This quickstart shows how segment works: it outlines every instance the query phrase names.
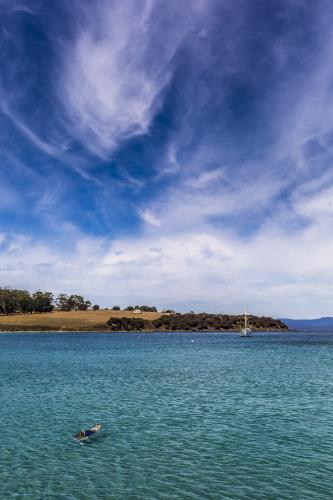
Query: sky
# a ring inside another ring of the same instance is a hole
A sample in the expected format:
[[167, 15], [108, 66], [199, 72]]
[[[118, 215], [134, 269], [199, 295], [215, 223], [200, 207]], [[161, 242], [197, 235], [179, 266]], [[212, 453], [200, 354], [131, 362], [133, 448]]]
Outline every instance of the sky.
[[293, 317], [333, 316], [333, 30], [333, 4], [327, 0], [126, 0], [0, 0], [0, 285], [28, 289], [81, 294], [101, 306], [146, 304], [183, 311], [241, 313], [246, 300], [251, 314]]

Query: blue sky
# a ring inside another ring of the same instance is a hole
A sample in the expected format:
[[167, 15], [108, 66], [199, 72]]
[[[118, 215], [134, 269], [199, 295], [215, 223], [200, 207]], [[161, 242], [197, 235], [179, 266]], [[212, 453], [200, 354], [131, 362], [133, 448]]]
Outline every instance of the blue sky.
[[247, 299], [251, 312], [276, 316], [309, 317], [333, 314], [332, 218], [333, 212], [333, 64], [333, 7], [330, 1], [272, 0], [265, 2], [257, 0], [126, 0], [120, 1], [0, 0], [0, 280], [2, 285], [84, 294], [102, 305], [145, 303], [182, 310], [238, 313]]

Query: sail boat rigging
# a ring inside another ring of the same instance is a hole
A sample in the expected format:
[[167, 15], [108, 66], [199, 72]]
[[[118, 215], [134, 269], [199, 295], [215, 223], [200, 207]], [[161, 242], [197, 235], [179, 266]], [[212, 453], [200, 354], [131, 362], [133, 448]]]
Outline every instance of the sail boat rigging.
[[245, 327], [241, 328], [240, 335], [242, 337], [252, 337], [251, 329], [248, 325], [247, 314], [247, 305], [245, 302], [244, 313], [244, 326]]

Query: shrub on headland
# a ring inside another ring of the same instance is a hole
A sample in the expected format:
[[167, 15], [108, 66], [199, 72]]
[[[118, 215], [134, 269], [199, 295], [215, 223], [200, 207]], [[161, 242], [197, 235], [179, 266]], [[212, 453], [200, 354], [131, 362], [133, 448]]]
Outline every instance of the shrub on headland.
[[142, 311], [140, 312], [157, 312], [157, 308], [154, 306], [149, 306], [145, 305], [139, 306], [140, 305], [137, 305], [133, 306], [127, 306], [125, 310], [129, 311], [140, 310]]
[[[149, 331], [225, 331], [240, 330], [243, 325], [243, 316], [234, 316], [218, 314], [194, 313], [186, 313], [184, 314], [176, 313], [174, 314], [163, 314], [158, 319], [152, 320], [123, 317], [119, 318], [111, 317], [107, 323], [112, 331], [138, 331], [142, 330]], [[254, 330], [287, 330], [288, 328], [282, 321], [267, 317], [248, 316], [249, 323]]]
[[157, 312], [157, 308], [155, 306], [151, 306], [141, 305], [143, 306], [139, 306], [138, 309], [139, 309], [143, 312]]
[[111, 317], [106, 324], [110, 327], [112, 331], [138, 331], [147, 329], [148, 321], [141, 318], [115, 317]]

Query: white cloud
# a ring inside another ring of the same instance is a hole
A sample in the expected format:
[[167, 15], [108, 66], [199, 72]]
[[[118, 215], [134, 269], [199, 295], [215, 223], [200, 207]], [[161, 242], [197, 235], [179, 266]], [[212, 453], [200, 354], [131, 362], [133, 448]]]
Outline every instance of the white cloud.
[[326, 227], [316, 223], [291, 235], [279, 227], [265, 228], [259, 233], [246, 239], [233, 236], [225, 232], [204, 228], [164, 235], [162, 226], [152, 231], [131, 237], [111, 241], [75, 235], [65, 250], [53, 244], [37, 243], [23, 237], [17, 237], [10, 241], [6, 241], [1, 250], [0, 283], [34, 290], [38, 288], [48, 289], [56, 292], [80, 292], [104, 306], [109, 306], [115, 303], [126, 305], [136, 302], [157, 304], [160, 308], [171, 306], [179, 310], [190, 310], [223, 311], [233, 313], [239, 312], [245, 299], [249, 302], [251, 313], [281, 316], [319, 316], [332, 314], [333, 270], [331, 263], [333, 248], [333, 233], [327, 234]]
[[302, 199], [297, 203], [295, 208], [300, 215], [313, 219], [314, 218], [333, 215], [333, 186], [323, 190], [313, 196], [308, 198]]
[[[314, 21], [318, 35], [316, 39], [316, 47], [308, 50], [307, 57], [302, 63], [299, 70], [288, 80], [280, 82], [278, 94], [276, 98], [278, 105], [277, 112], [274, 118], [276, 123], [277, 139], [274, 150], [274, 157], [284, 160], [293, 159], [294, 172], [288, 172], [289, 176], [295, 175], [297, 177], [320, 169], [323, 165], [308, 154], [307, 148], [313, 141], [317, 141], [326, 152], [331, 156], [331, 141], [327, 144], [325, 140], [325, 135], [333, 130], [333, 121], [332, 114], [326, 110], [331, 109], [333, 102], [332, 84], [333, 80], [333, 71], [331, 63], [331, 57], [333, 45], [333, 39], [330, 21], [331, 13], [324, 1], [322, 5], [318, 4], [317, 14]], [[288, 54], [292, 44], [287, 39], [287, 45], [282, 46], [282, 53]]]
[[218, 182], [226, 178], [226, 173], [223, 167], [219, 167], [221, 168], [216, 168], [209, 170], [204, 171], [194, 178], [189, 180], [189, 185], [195, 188], [200, 189], [205, 188], [210, 185], [214, 183]]
[[43, 152], [47, 154], [56, 158], [60, 156], [59, 148], [47, 142], [40, 138], [32, 129], [25, 125], [22, 119], [19, 118], [8, 105], [8, 104], [4, 102], [4, 98], [0, 98], [0, 108], [3, 113], [8, 116], [19, 130], [27, 137], [30, 142]]
[[160, 225], [160, 221], [158, 219], [149, 209], [144, 209], [146, 210], [141, 210], [139, 211], [139, 215], [142, 219], [145, 222], [149, 225], [154, 226], [158, 226]]
[[4, 242], [5, 242], [6, 238], [6, 234], [4, 233], [0, 233], [0, 245], [1, 247]]
[[87, 148], [102, 157], [113, 151], [121, 140], [139, 134], [146, 133], [160, 103], [160, 97], [171, 76], [169, 64], [182, 37], [182, 32], [159, 32], [159, 43], [150, 26], [154, 3], [149, 0], [137, 2], [115, 2], [103, 1], [93, 4], [93, 10], [83, 11], [78, 7], [81, 23], [78, 28], [75, 39], [71, 46], [67, 47], [64, 63], [63, 81], [59, 89], [59, 95], [68, 117], [67, 123], [70, 127], [70, 132], [81, 140]]
[[247, 173], [243, 180], [241, 174], [236, 180], [234, 176], [228, 176], [224, 169], [213, 169], [195, 176], [187, 176], [175, 187], [169, 189], [147, 208], [139, 213], [149, 214], [150, 220], [158, 221], [164, 232], [171, 235], [176, 231], [193, 231], [210, 228], [212, 218], [249, 217], [262, 216], [266, 209], [271, 206], [272, 201], [279, 193], [285, 184], [285, 180], [275, 176], [263, 173], [254, 177]]
[[7, 185], [7, 182], [3, 181], [2, 180], [2, 185], [0, 185], [0, 211], [4, 210], [13, 209], [13, 208], [18, 206], [19, 202], [19, 198], [16, 193], [11, 187]]
[[34, 8], [38, 2], [36, 1], [34, 6], [30, 5], [32, 4], [26, 0], [0, 0], [0, 8], [5, 12], [17, 12], [21, 11], [26, 12], [30, 14], [34, 14]]

